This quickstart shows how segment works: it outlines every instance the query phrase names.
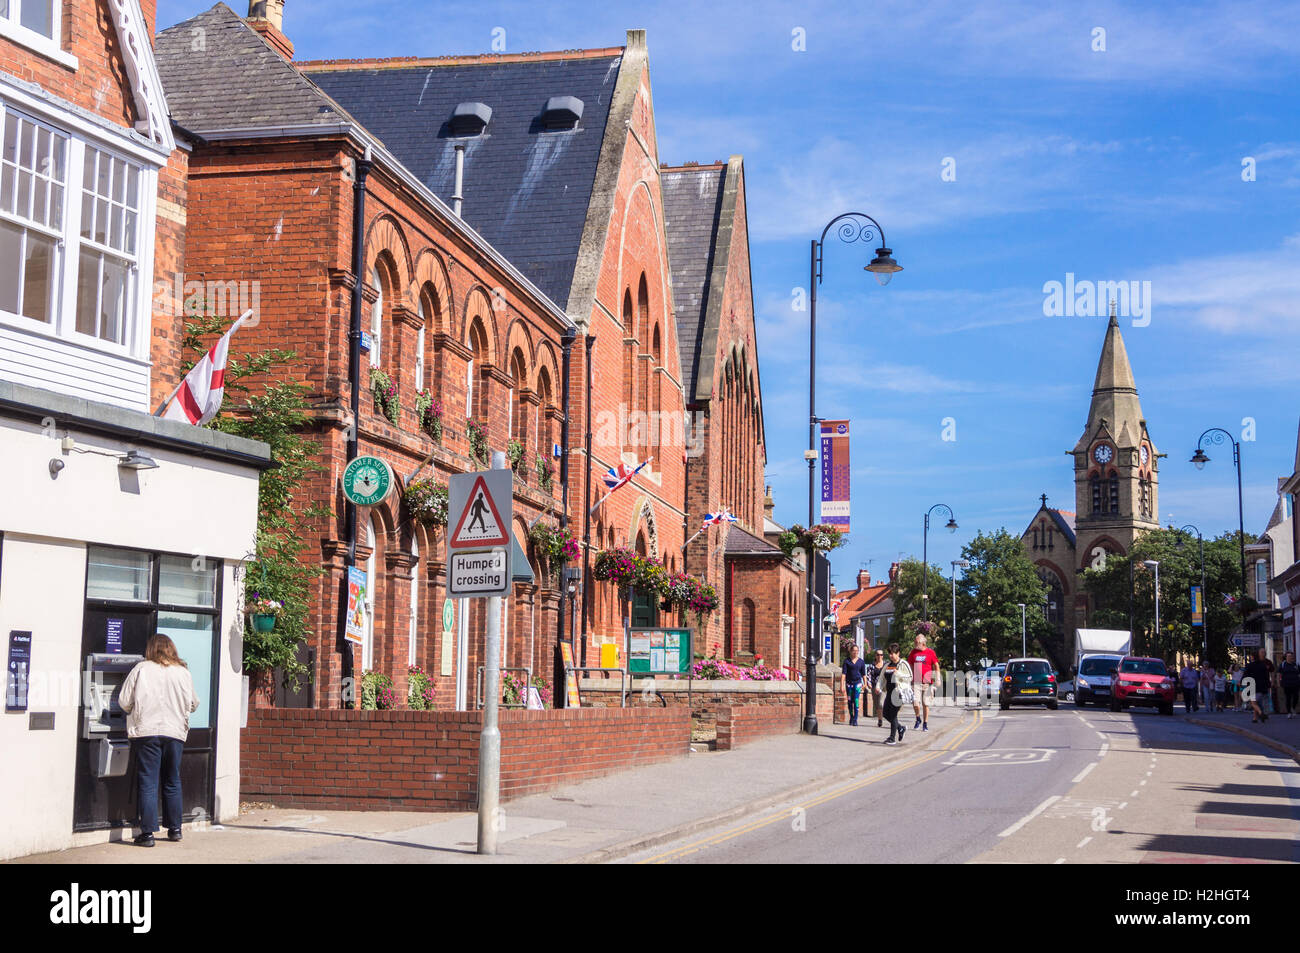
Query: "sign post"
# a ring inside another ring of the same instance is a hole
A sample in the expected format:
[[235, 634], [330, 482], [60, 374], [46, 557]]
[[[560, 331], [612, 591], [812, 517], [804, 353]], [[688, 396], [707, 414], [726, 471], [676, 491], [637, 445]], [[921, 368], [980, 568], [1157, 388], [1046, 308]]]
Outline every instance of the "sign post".
[[499, 727], [501, 618], [504, 596], [509, 594], [511, 584], [510, 561], [510, 528], [513, 498], [513, 475], [507, 466], [504, 452], [493, 452], [491, 471], [452, 476], [449, 485], [449, 526], [456, 527], [449, 535], [448, 588], [453, 596], [488, 598], [485, 655], [485, 697], [479, 755], [478, 786], [477, 853], [487, 855], [495, 854], [500, 821], [499, 812], [501, 738]]

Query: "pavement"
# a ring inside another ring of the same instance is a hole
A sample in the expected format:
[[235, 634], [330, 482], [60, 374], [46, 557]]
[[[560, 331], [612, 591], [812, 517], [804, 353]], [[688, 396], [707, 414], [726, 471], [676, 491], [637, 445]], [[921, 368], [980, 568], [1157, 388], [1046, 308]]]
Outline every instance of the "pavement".
[[705, 751], [503, 804], [497, 856], [481, 857], [476, 854], [477, 817], [472, 813], [362, 812], [290, 810], [247, 804], [235, 822], [186, 828], [183, 840], [145, 849], [120, 841], [25, 857], [10, 863], [499, 863], [608, 862], [749, 816], [792, 798], [809, 797], [878, 772], [893, 770], [945, 745], [977, 719], [968, 710], [934, 708], [928, 732], [909, 730], [902, 745], [885, 746], [886, 729], [878, 729], [871, 718], [856, 726], [822, 724], [818, 736], [788, 735], [760, 739], [731, 751]]
[[1146, 709], [1122, 713], [1064, 705], [1057, 711], [1018, 706], [1006, 712], [985, 709], [944, 743], [912, 754], [908, 759], [807, 797], [792, 799], [757, 814], [627, 856], [632, 863], [1021, 863], [1050, 864], [1083, 863], [1294, 863], [1300, 860], [1300, 769], [1290, 757], [1180, 715], [1171, 718]]
[[1248, 711], [1235, 711], [1211, 712], [1204, 710], [1187, 717], [1179, 707], [1178, 712], [1193, 723], [1236, 733], [1295, 759], [1300, 763], [1300, 717], [1290, 718], [1284, 713], [1269, 714], [1267, 722], [1252, 723], [1252, 714]]

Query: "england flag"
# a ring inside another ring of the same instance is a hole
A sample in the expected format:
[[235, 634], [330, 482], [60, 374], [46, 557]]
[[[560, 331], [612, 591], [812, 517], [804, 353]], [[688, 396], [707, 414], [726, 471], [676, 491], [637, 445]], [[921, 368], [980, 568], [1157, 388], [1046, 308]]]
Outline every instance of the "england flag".
[[240, 317], [191, 370], [181, 383], [161, 416], [165, 419], [179, 420], [196, 426], [202, 426], [216, 416], [222, 405], [224, 390], [224, 377], [228, 360], [228, 346], [234, 333], [253, 312], [250, 310]]

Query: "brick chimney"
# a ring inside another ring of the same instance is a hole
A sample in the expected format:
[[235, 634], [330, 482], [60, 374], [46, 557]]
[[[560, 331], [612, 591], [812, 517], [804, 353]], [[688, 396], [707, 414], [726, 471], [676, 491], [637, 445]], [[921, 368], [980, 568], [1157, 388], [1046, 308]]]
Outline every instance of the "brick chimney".
[[764, 517], [769, 520], [773, 520], [774, 506], [774, 502], [771, 490], [771, 485], [765, 486], [765, 495], [763, 503]]
[[857, 577], [857, 584], [859, 590], [869, 588], [871, 584], [871, 578], [869, 570], [859, 570]]
[[283, 13], [285, 0], [250, 0], [247, 21], [249, 25], [260, 34], [287, 60], [292, 60], [294, 49], [293, 45], [283, 32]]
[[899, 572], [899, 562], [893, 562], [890, 567], [889, 572], [889, 582], [891, 586], [897, 585], [897, 579]]

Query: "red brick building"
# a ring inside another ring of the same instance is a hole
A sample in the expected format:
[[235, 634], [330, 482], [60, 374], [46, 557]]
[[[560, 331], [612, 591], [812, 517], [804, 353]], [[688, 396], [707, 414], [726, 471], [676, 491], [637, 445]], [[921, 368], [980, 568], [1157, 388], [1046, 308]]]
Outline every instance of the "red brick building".
[[[318, 706], [338, 704], [349, 662], [337, 622], [349, 552], [347, 510], [337, 487], [348, 456], [350, 319], [358, 300], [371, 346], [363, 361], [392, 381], [400, 409], [389, 420], [365, 390], [357, 422], [358, 450], [390, 460], [402, 488], [416, 472], [438, 478], [473, 469], [469, 423], [481, 427], [489, 450], [522, 449], [515, 484], [515, 536], [532, 560], [534, 583], [516, 586], [504, 632], [503, 663], [549, 677], [559, 632], [561, 582], [528, 543], [531, 525], [558, 525], [564, 502], [553, 451], [562, 441], [566, 334], [570, 336], [568, 528], [596, 550], [623, 543], [675, 570], [687, 568], [682, 546], [707, 506], [728, 505], [754, 533], [761, 533], [762, 425], [740, 162], [734, 160], [719, 191], [728, 220], [707, 239], [727, 251], [715, 294], [691, 313], [692, 334], [682, 341], [665, 188], [672, 176], [659, 159], [645, 34], [630, 30], [626, 47], [520, 55], [297, 62], [282, 19], [284, 4], [270, 0], [246, 21], [222, 4], [159, 34], [159, 61], [174, 120], [191, 137], [189, 272], [209, 280], [259, 282], [261, 323], [239, 335], [243, 348], [287, 347], [301, 356], [295, 373], [310, 386], [323, 467], [310, 500], [326, 507], [316, 554], [328, 571], [320, 582], [312, 653]], [[481, 600], [458, 604], [451, 633], [443, 633], [445, 531], [415, 522], [396, 495], [358, 517], [356, 565], [367, 573], [374, 611], [355, 668], [382, 670], [403, 690], [408, 662], [436, 675], [439, 706], [473, 705], [484, 620]], [[637, 625], [694, 622], [664, 617], [652, 599], [625, 606], [612, 586], [593, 580], [567, 608], [580, 664], [597, 665], [599, 643], [621, 643], [624, 615]], [[702, 446], [713, 470], [701, 471], [701, 494], [687, 494], [687, 400], [715, 419]], [[444, 412], [441, 444], [423, 431], [413, 396], [423, 389], [439, 400]], [[694, 571], [724, 591], [720, 530]], [[634, 480], [604, 501], [606, 471], [650, 460]], [[710, 350], [700, 385], [697, 328], [708, 325]], [[729, 612], [711, 620], [709, 644], [718, 646]], [[360, 206], [360, 258], [354, 262], [354, 216]], [[709, 479], [721, 480], [722, 496], [702, 491]], [[736, 642], [733, 650], [744, 658], [757, 644]], [[726, 466], [727, 454], [744, 455], [744, 467]]]
[[686, 550], [686, 571], [720, 582], [723, 611], [710, 618], [700, 643], [707, 652], [747, 663], [761, 656], [768, 664], [786, 666], [801, 657], [797, 620], [804, 618], [800, 573], [776, 546], [765, 539], [764, 474], [766, 451], [750, 264], [743, 159], [735, 155], [725, 162], [662, 169], [669, 227], [669, 242], [685, 390], [692, 428], [687, 464], [687, 510], [695, 521], [687, 529], [694, 536], [703, 514], [729, 510], [738, 522], [709, 528], [695, 537]]

